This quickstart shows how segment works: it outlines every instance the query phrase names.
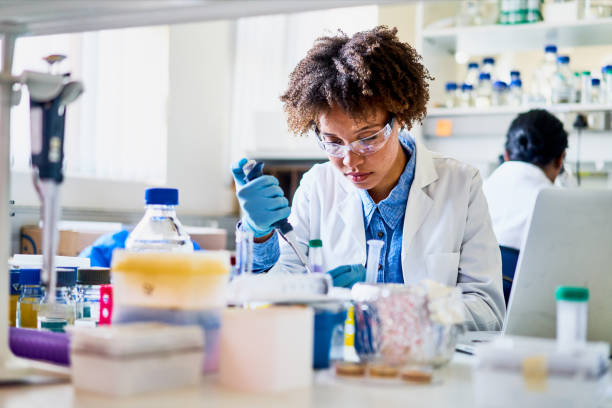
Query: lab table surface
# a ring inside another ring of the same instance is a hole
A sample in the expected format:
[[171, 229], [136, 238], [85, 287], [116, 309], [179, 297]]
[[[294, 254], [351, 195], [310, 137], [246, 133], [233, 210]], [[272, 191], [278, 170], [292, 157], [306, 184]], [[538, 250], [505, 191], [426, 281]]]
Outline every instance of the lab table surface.
[[[476, 406], [472, 381], [472, 369], [475, 363], [475, 358], [464, 354], [456, 353], [451, 363], [435, 372], [433, 383], [428, 385], [396, 384], [385, 383], [381, 379], [374, 384], [363, 379], [344, 379], [336, 377], [330, 370], [315, 371], [312, 388], [277, 394], [258, 394], [239, 392], [221, 386], [216, 376], [204, 376], [200, 385], [171, 391], [162, 391], [127, 397], [111, 397], [84, 391], [76, 390], [68, 383], [53, 385], [8, 387], [0, 387], [0, 407], [6, 408], [25, 407], [66, 407], [108, 408], [113, 407], [141, 407], [145, 408], [166, 407], [188, 408], [193, 407], [263, 407], [267, 408], [282, 407], [296, 408], [317, 407], [337, 408], [342, 407], [358, 408], [363, 407], [451, 407], [455, 408]], [[603, 407], [612, 407], [608, 399]]]

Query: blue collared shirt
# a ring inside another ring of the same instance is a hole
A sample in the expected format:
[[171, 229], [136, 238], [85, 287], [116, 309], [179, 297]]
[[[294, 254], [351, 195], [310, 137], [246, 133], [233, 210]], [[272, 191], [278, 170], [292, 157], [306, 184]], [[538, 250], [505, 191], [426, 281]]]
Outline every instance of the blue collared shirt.
[[[363, 211], [366, 241], [372, 239], [385, 240], [381, 253], [380, 265], [377, 281], [391, 283], [403, 283], [403, 278], [401, 262], [401, 254], [404, 218], [408, 196], [414, 177], [416, 162], [416, 148], [414, 140], [406, 133], [402, 131], [398, 137], [405, 153], [409, 158], [397, 184], [385, 199], [375, 204], [366, 190], [359, 190]], [[280, 254], [277, 233], [265, 242], [254, 245], [254, 254], [253, 272], [261, 272], [268, 270], [278, 261]]]

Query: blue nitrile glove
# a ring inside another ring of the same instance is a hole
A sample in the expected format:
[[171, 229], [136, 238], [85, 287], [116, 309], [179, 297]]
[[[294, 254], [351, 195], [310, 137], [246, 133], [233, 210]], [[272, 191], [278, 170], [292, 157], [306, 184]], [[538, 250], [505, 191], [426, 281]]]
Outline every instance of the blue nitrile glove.
[[268, 234], [273, 230], [272, 225], [276, 222], [287, 218], [290, 214], [290, 209], [288, 205], [288, 201], [284, 196], [284, 192], [279, 186], [278, 180], [274, 176], [264, 175], [259, 177], [247, 183], [245, 183], [242, 167], [248, 160], [243, 158], [239, 162], [234, 164], [232, 171], [237, 188], [237, 197], [241, 208], [245, 215], [244, 222], [254, 233], [254, 237], [262, 237]]
[[351, 265], [343, 265], [326, 272], [331, 276], [333, 281], [333, 285], [339, 287], [351, 288], [354, 284], [360, 282], [364, 282], [366, 277], [366, 270], [364, 266], [360, 264], [355, 264]]

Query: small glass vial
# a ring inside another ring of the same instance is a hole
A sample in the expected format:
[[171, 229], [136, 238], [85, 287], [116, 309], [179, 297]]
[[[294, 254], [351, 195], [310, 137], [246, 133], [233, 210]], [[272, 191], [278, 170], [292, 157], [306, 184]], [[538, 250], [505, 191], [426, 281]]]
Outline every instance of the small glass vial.
[[521, 79], [520, 75], [520, 71], [516, 70], [512, 70], [511, 72], [510, 70], [510, 78], [511, 82], [516, 80], [520, 80]]
[[463, 83], [461, 89], [460, 102], [460, 106], [463, 107], [472, 107], [474, 104], [473, 92], [474, 88], [472, 84]]
[[493, 84], [492, 105], [495, 106], [502, 106], [506, 105], [507, 101], [507, 84], [502, 81], [497, 81]]
[[483, 59], [483, 63], [481, 72], [487, 73], [491, 74], [492, 77], [494, 73], [495, 60], [491, 57], [486, 57], [484, 58]]
[[586, 344], [587, 321], [589, 289], [582, 287], [559, 286], [556, 291], [557, 317], [557, 346], [560, 352], [570, 352], [577, 349], [583, 348]]
[[309, 250], [308, 259], [309, 265], [313, 273], [314, 272], [323, 272], [323, 265], [322, 242], [320, 239], [314, 239], [309, 241]]
[[612, 65], [608, 65], [605, 67], [605, 71], [603, 76], [604, 80], [604, 88], [603, 90], [604, 94], [604, 99], [605, 103], [610, 104], [612, 104]]
[[479, 108], [486, 108], [491, 106], [492, 98], [492, 93], [491, 74], [487, 73], [481, 73], [479, 77], [479, 81], [478, 88], [476, 93], [475, 106]]
[[587, 104], [592, 103], [591, 94], [591, 75], [590, 71], [583, 71], [581, 77], [581, 93], [580, 104]]
[[252, 274], [253, 262], [254, 234], [250, 229], [244, 229], [240, 225], [236, 230], [236, 261], [233, 275], [234, 277], [245, 274]]
[[470, 62], [468, 65], [466, 77], [464, 83], [469, 85], [476, 86], [478, 82], [479, 74], [479, 67], [478, 63], [474, 62]]
[[110, 268], [79, 268], [77, 272], [76, 299], [76, 326], [89, 326], [94, 327], [98, 325], [100, 320], [100, 309], [101, 291], [102, 285], [110, 285]]
[[523, 98], [522, 83], [521, 79], [516, 79], [511, 82], [509, 94], [507, 100], [508, 104], [512, 106], [521, 106], [523, 103]]
[[10, 269], [10, 282], [9, 313], [9, 325], [12, 327], [16, 327], [17, 313], [17, 304], [19, 299], [20, 293], [20, 282], [19, 284], [20, 273], [19, 269]]
[[445, 107], [449, 108], [453, 108], [457, 105], [458, 97], [458, 88], [457, 83], [453, 82], [447, 82], [445, 86], [446, 93], [445, 96], [446, 96], [445, 101]]
[[[55, 332], [64, 332], [67, 325], [74, 325], [76, 314], [76, 304], [74, 296], [74, 290], [76, 282], [76, 270], [72, 268], [60, 269], [59, 267], [56, 271], [57, 275], [57, 285], [55, 294], [47, 293], [40, 305], [37, 322], [37, 327], [42, 330], [47, 330]], [[51, 296], [55, 296], [52, 302]]]
[[17, 305], [17, 309], [16, 326], [22, 328], [37, 328], [37, 319], [39, 308], [44, 296], [44, 290], [40, 284], [41, 269], [20, 269], [20, 275], [19, 279], [20, 289], [20, 293]]

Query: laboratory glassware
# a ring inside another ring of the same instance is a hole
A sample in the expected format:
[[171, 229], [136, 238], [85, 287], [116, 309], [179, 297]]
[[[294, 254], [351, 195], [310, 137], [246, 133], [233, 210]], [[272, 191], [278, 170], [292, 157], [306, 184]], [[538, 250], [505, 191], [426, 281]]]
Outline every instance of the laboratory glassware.
[[313, 272], [323, 272], [323, 261], [322, 244], [322, 240], [318, 239], [314, 239], [309, 241], [309, 250], [308, 259], [310, 267]]
[[21, 287], [17, 307], [16, 326], [23, 328], [37, 328], [37, 317], [40, 304], [44, 296], [44, 290], [41, 286], [40, 281], [41, 269], [20, 269], [20, 278], [19, 282]]
[[557, 312], [557, 330], [556, 334], [557, 338], [557, 346], [560, 351], [572, 351], [584, 347], [586, 343], [588, 309], [589, 289], [582, 287], [559, 286], [555, 292]]
[[376, 283], [377, 279], [380, 261], [380, 253], [385, 242], [381, 240], [367, 240], [368, 248], [368, 254], [366, 272], [366, 283]]

